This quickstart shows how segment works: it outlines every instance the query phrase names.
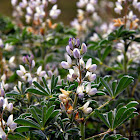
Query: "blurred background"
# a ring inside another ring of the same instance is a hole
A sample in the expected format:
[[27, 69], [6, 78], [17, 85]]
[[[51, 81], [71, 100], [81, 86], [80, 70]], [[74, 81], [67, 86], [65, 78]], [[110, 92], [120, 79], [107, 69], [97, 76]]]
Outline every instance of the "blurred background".
[[[59, 10], [60, 8], [62, 13], [58, 18], [58, 21], [63, 21], [65, 25], [69, 25], [70, 21], [72, 21], [74, 18], [76, 14], [76, 2], [79, 0], [58, 0], [57, 2]], [[11, 0], [0, 0], [0, 15], [3, 15], [12, 17], [12, 11]]]

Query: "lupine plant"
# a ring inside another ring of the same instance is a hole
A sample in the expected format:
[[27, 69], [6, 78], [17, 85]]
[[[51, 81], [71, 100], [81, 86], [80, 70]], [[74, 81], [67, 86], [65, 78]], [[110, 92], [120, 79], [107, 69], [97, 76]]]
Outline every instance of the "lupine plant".
[[[109, 76], [102, 77], [96, 77], [97, 65], [92, 63], [92, 59], [90, 57], [85, 64], [83, 56], [87, 53], [87, 47], [85, 43], [80, 43], [79, 39], [69, 38], [69, 43], [66, 47], [67, 55], [66, 54], [67, 61], [61, 61], [62, 68], [70, 70], [67, 76], [67, 82], [62, 81], [62, 83], [58, 85], [58, 78], [52, 76], [50, 88], [44, 76], [42, 79], [42, 85], [35, 81], [33, 82], [34, 86], [29, 88], [24, 92], [36, 95], [40, 98], [41, 104], [31, 105], [29, 107], [29, 112], [21, 114], [15, 121], [17, 123], [21, 125], [16, 128], [16, 135], [10, 135], [9, 138], [17, 138], [20, 134], [20, 137], [25, 139], [30, 138], [38, 139], [40, 136], [43, 139], [79, 139], [83, 140], [86, 139], [90, 139], [98, 137], [105, 136], [104, 139], [115, 137], [119, 139], [123, 137], [117, 134], [109, 135], [104, 135], [115, 131], [120, 125], [138, 115], [135, 107], [139, 103], [133, 100], [126, 104], [121, 103], [116, 106], [107, 112], [105, 107], [115, 102], [116, 98], [133, 82], [134, 78], [130, 76], [126, 75], [124, 76], [118, 81], [109, 82]], [[104, 133], [94, 134], [91, 137], [87, 135], [86, 129], [88, 121], [90, 121], [90, 117], [94, 120], [99, 118], [105, 124], [107, 129]], [[104, 96], [104, 101], [99, 99]]]
[[71, 24], [73, 28], [67, 27], [61, 23], [55, 22], [55, 19], [60, 15], [61, 11], [56, 4], [57, 0], [11, 0], [14, 20], [12, 21], [6, 17], [0, 16], [0, 139], [5, 140], [91, 140], [95, 139], [110, 140], [139, 140], [139, 108], [140, 60], [140, 44], [139, 15], [136, 15], [140, 9], [140, 2], [137, 0], [118, 0], [114, 1], [82, 0], [78, 0], [76, 4], [78, 8], [78, 15]]

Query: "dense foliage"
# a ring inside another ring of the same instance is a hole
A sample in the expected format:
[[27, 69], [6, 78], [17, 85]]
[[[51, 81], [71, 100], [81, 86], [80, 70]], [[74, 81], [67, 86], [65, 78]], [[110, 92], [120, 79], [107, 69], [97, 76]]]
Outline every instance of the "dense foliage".
[[[57, 0], [24, 0], [20, 1], [16, 0], [10, 0], [13, 7], [13, 14], [14, 20], [1, 16], [0, 19], [0, 139], [5, 140], [53, 140], [57, 139], [64, 140], [90, 140], [94, 139], [111, 140], [136, 140], [140, 138], [139, 128], [140, 126], [139, 122], [140, 82], [140, 36], [139, 19], [134, 13], [140, 10], [140, 3], [136, 0], [119, 0], [115, 2], [108, 1], [86, 0], [79, 0], [77, 3], [78, 13], [77, 17], [71, 23], [72, 28], [59, 23], [55, 22], [56, 17], [61, 16], [61, 11], [56, 4]], [[110, 19], [113, 13], [124, 15], [116, 19]], [[107, 11], [112, 11], [106, 19], [104, 15]]]

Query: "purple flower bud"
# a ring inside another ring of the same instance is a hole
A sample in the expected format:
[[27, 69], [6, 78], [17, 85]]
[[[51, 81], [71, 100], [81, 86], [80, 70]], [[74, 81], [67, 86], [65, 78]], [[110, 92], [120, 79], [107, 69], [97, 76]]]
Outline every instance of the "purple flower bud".
[[96, 88], [92, 88], [89, 92], [89, 93], [87, 94], [92, 95], [96, 94], [97, 90]]
[[72, 39], [71, 37], [69, 40], [69, 46], [71, 50], [73, 50], [73, 46]]
[[80, 58], [80, 53], [79, 49], [75, 48], [73, 51], [73, 54], [74, 58], [77, 58], [75, 59]]
[[45, 71], [41, 71], [39, 75], [41, 77], [45, 76], [46, 72]]
[[78, 96], [81, 100], [82, 99], [84, 98], [84, 93], [79, 93]]
[[62, 60], [61, 65], [64, 69], [68, 69], [69, 68], [69, 64], [67, 62], [63, 61]]
[[7, 109], [10, 113], [13, 109], [13, 104], [11, 103], [9, 103]]
[[77, 37], [76, 42], [76, 46], [79, 47], [80, 45], [80, 41]]
[[0, 97], [0, 107], [2, 107], [4, 102], [4, 98], [2, 97]]
[[67, 80], [71, 82], [73, 82], [74, 79], [71, 77], [72, 76], [68, 74], [67, 76]]
[[23, 56], [22, 61], [25, 63], [29, 62], [27, 61], [27, 57], [25, 56]]
[[34, 68], [35, 66], [35, 62], [36, 61], [32, 60], [31, 67]]
[[97, 68], [97, 66], [98, 65], [94, 64], [90, 66], [89, 69], [90, 72], [94, 72]]
[[89, 76], [89, 80], [92, 81], [94, 81], [96, 78], [96, 74], [93, 74]]
[[75, 79], [78, 77], [76, 74], [72, 74], [72, 78]]
[[0, 96], [4, 97], [5, 92], [4, 89], [0, 88]]
[[6, 140], [7, 138], [7, 137], [4, 133], [2, 136], [2, 140]]
[[87, 52], [87, 47], [85, 43], [82, 43], [81, 50], [82, 55], [83, 54]]
[[17, 123], [13, 123], [10, 125], [10, 129], [15, 130], [17, 126]]
[[51, 77], [52, 77], [53, 74], [52, 71], [48, 71], [48, 76]]
[[71, 51], [70, 46], [67, 45], [66, 48], [67, 53], [71, 56], [72, 54], [72, 49]]

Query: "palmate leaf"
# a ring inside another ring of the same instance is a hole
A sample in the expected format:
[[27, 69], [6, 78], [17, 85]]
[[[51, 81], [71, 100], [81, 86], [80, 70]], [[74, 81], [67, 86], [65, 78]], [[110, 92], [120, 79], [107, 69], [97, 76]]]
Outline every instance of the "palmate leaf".
[[113, 97], [113, 93], [108, 83], [102, 78], [100, 78], [100, 81], [102, 84], [106, 89], [111, 97]]
[[21, 125], [26, 126], [33, 127], [31, 128], [41, 129], [40, 125], [38, 124], [34, 121], [30, 119], [23, 119], [19, 118], [15, 120], [15, 122]]
[[118, 134], [111, 134], [113, 135], [106, 134], [103, 138], [102, 140], [128, 140], [128, 138], [124, 138], [122, 135]]
[[130, 76], [126, 75], [122, 77], [118, 83], [117, 82], [116, 80], [112, 82], [112, 89], [111, 87], [107, 81], [106, 80], [104, 76], [104, 78], [100, 78], [100, 80], [101, 84], [105, 87], [107, 91], [112, 98], [115, 98], [122, 92], [133, 82], [134, 78]]
[[138, 102], [134, 101], [132, 101], [130, 102], [126, 105], [125, 106], [119, 105], [120, 106], [116, 108], [118, 109], [114, 109], [114, 111], [111, 111], [103, 114], [99, 112], [100, 111], [96, 109], [95, 111], [99, 118], [104, 122], [106, 126], [112, 130], [116, 129], [119, 126], [128, 120], [131, 119], [137, 115], [139, 114], [137, 112], [133, 112], [137, 110], [136, 109], [134, 106], [138, 105]]
[[115, 97], [120, 93], [126, 88], [133, 82], [134, 78], [130, 76], [123, 76], [120, 80], [116, 89], [114, 93], [113, 93]]

